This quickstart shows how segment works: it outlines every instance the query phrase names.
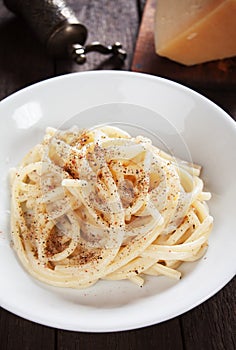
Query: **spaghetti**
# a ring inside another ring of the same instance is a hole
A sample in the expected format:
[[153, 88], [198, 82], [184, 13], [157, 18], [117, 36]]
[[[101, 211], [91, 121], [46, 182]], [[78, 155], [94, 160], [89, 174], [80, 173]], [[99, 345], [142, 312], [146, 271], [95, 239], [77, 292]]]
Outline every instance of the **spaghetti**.
[[146, 275], [163, 275], [178, 279], [182, 276], [177, 269], [183, 261], [194, 261], [202, 257], [206, 250], [213, 221], [205, 201], [210, 200], [211, 194], [203, 191], [203, 182], [200, 178], [200, 167], [177, 159], [153, 146], [150, 140], [141, 136], [133, 138], [123, 130], [109, 126], [105, 126], [87, 130], [79, 130], [75, 128], [64, 131], [48, 128], [42, 142], [34, 147], [25, 157], [18, 168], [12, 171], [12, 204], [11, 221], [13, 245], [21, 262], [27, 271], [36, 278], [54, 286], [78, 288], [85, 288], [95, 283], [100, 279], [113, 280], [127, 279], [142, 287]]

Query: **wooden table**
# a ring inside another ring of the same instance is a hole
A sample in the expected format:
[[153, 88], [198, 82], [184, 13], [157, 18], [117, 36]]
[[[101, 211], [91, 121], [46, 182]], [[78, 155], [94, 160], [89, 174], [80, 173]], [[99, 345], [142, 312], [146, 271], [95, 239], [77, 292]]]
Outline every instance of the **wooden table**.
[[[236, 348], [235, 333], [236, 329], [235, 298], [236, 280], [234, 279], [219, 292], [203, 304], [180, 316], [160, 324], [137, 330], [100, 334], [64, 331], [51, 328], [28, 321], [14, 315], [3, 309], [0, 309], [0, 349], [30, 349], [35, 350], [64, 349], [146, 349], [203, 350], [213, 349], [232, 350]], [[74, 64], [67, 60], [56, 60], [49, 57], [23, 22], [8, 11], [0, 0], [0, 99], [1, 99], [22, 88], [44, 79], [71, 72], [99, 69], [115, 69], [130, 70], [131, 68], [135, 45], [141, 20], [145, 1], [125, 0], [101, 0], [97, 1], [77, 0], [68, 1], [73, 7], [79, 18], [89, 29], [88, 41], [100, 40], [108, 44], [118, 41], [122, 42], [128, 53], [128, 57], [123, 65], [109, 58], [104, 57], [99, 54], [90, 54], [87, 63], [82, 66]], [[209, 97], [220, 105], [236, 119], [235, 104], [235, 91], [211, 90], [205, 86], [197, 90]]]

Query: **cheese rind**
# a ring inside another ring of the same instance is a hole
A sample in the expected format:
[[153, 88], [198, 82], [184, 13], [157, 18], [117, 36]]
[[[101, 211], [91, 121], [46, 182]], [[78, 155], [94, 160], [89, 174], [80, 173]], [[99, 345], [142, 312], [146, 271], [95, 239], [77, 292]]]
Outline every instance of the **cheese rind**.
[[[224, 58], [236, 56], [236, 0], [197, 0], [181, 0], [175, 3], [175, 8], [180, 2], [182, 7], [179, 14], [176, 11], [176, 21], [173, 16], [173, 7], [172, 10], [172, 23], [170, 20], [171, 16], [166, 13], [168, 6], [174, 5], [172, 0], [158, 0], [157, 5], [155, 29], [155, 41], [156, 53], [186, 65], [191, 65]], [[189, 9], [183, 9], [183, 3], [190, 5]], [[193, 6], [194, 2], [199, 4], [195, 8], [195, 12]]]

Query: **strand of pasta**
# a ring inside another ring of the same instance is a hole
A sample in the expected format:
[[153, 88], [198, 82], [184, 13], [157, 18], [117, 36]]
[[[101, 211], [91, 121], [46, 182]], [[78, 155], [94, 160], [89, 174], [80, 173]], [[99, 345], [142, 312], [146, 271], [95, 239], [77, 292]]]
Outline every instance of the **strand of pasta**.
[[163, 275], [178, 279], [182, 274], [175, 269], [184, 261], [194, 261], [203, 255], [207, 247], [213, 221], [205, 201], [210, 199], [210, 192], [203, 192], [203, 181], [199, 178], [200, 170], [199, 166], [181, 161], [154, 147], [148, 139], [141, 137], [132, 138], [126, 132], [114, 127], [104, 126], [87, 131], [69, 130], [63, 132], [49, 127], [42, 143], [34, 147], [24, 159], [17, 171], [12, 172], [12, 211], [11, 222], [14, 247], [25, 269], [35, 277], [44, 282], [61, 287], [86, 288], [100, 279], [120, 280], [127, 279], [141, 286], [144, 282], [144, 274]]

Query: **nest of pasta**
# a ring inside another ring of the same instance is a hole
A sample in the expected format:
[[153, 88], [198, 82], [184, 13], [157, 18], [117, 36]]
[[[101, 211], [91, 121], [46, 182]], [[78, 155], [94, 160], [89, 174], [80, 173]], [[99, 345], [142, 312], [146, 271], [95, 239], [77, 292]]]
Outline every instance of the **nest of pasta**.
[[195, 261], [205, 253], [213, 221], [205, 201], [210, 199], [210, 192], [203, 192], [203, 182], [200, 178], [200, 167], [177, 159], [152, 145], [150, 140], [141, 136], [133, 137], [121, 129], [109, 126], [105, 126], [87, 130], [79, 130], [75, 128], [63, 131], [48, 128], [42, 142], [34, 147], [25, 157], [18, 168], [12, 171], [12, 212], [11, 216], [12, 236], [14, 247], [23, 265], [30, 274], [42, 281], [59, 287], [86, 288], [101, 279], [118, 280], [128, 279], [142, 287], [146, 275], [163, 275], [178, 279], [182, 276], [177, 269], [183, 261]]

